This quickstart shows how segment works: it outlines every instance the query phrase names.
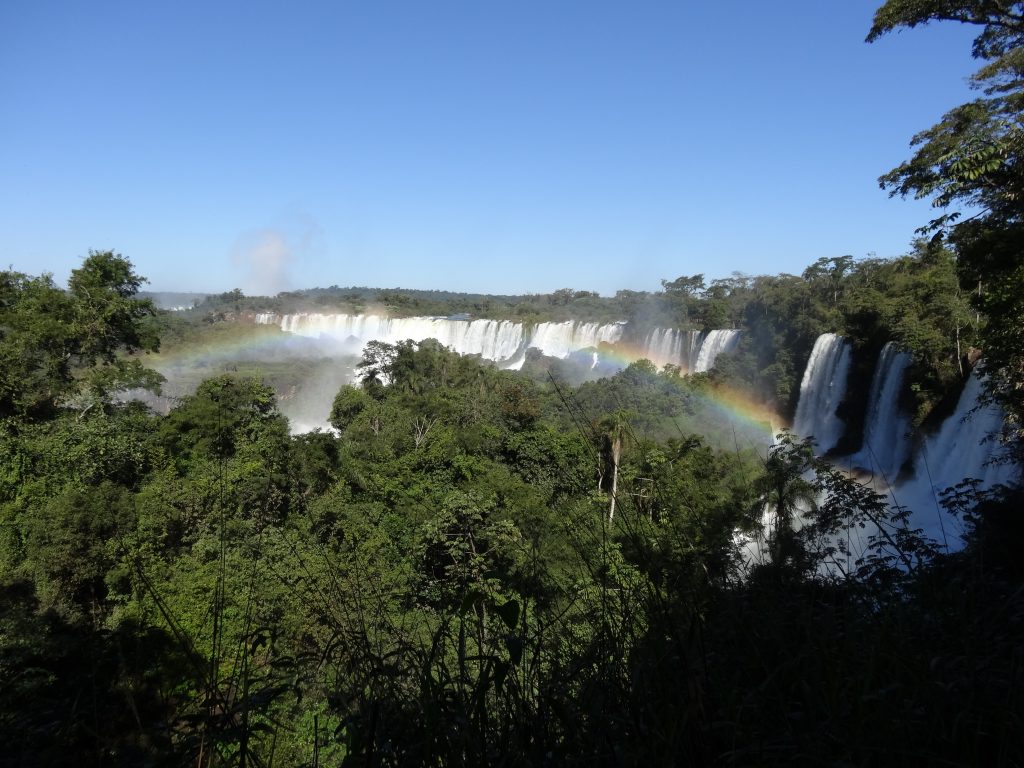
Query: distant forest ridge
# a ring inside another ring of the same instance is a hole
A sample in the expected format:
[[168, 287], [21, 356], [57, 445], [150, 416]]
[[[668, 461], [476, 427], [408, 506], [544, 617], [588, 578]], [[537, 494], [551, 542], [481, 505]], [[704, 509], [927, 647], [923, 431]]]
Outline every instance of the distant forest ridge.
[[[191, 294], [141, 293], [142, 298], [151, 298], [160, 309], [183, 309], [193, 306], [202, 312], [273, 312], [279, 314], [311, 313], [374, 314], [396, 317], [427, 316], [451, 317], [456, 315], [471, 319], [513, 320], [528, 323], [573, 320], [604, 323], [627, 321], [640, 324], [692, 328], [721, 327], [729, 321], [729, 312], [715, 311], [712, 317], [704, 318], [693, 312], [697, 305], [747, 295], [756, 286], [780, 280], [804, 280], [794, 275], [752, 276], [734, 273], [731, 277], [706, 281], [703, 273], [661, 281], [662, 290], [653, 291], [619, 290], [612, 296], [602, 297], [598, 292], [565, 287], [546, 293], [504, 294], [468, 293], [455, 291], [357, 286], [341, 287], [336, 285], [281, 292], [274, 296], [248, 296], [239, 288], [216, 294]], [[852, 256], [818, 260], [830, 264], [841, 263], [844, 270], [854, 263]]]

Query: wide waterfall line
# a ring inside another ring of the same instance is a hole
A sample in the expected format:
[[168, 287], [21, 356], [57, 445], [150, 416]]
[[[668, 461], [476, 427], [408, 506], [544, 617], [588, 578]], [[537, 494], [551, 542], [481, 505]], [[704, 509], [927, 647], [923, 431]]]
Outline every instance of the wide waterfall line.
[[[347, 352], [357, 355], [369, 341], [395, 343], [408, 339], [419, 342], [431, 337], [460, 354], [476, 354], [510, 368], [519, 368], [525, 360], [527, 348], [535, 348], [546, 356], [565, 359], [582, 350], [598, 350], [602, 344], [616, 345], [624, 341], [627, 324], [572, 321], [538, 323], [530, 329], [516, 321], [474, 320], [439, 317], [392, 318], [380, 315], [317, 314], [313, 313], [277, 315], [271, 312], [256, 315], [257, 324], [278, 325], [284, 332], [335, 341]], [[711, 371], [720, 354], [732, 351], [738, 343], [741, 331], [733, 329], [713, 330], [707, 333], [657, 328], [650, 332], [641, 347], [629, 343], [626, 355], [620, 350], [613, 357], [613, 363], [629, 362], [644, 357], [660, 367], [667, 364], [677, 365], [684, 373]], [[597, 367], [600, 361], [599, 351], [592, 367]]]
[[408, 339], [420, 342], [431, 337], [461, 354], [476, 354], [490, 360], [501, 361], [511, 359], [523, 344], [524, 335], [522, 324], [508, 321], [480, 320], [456, 320], [428, 317], [394, 318], [376, 315], [316, 314], [278, 315], [262, 313], [255, 318], [258, 324], [278, 324], [284, 332], [311, 337], [332, 339], [343, 345], [350, 345], [355, 353], [371, 341], [394, 343]]
[[815, 437], [820, 452], [825, 453], [833, 448], [845, 432], [845, 424], [835, 412], [845, 396], [851, 356], [850, 347], [842, 337], [831, 333], [820, 335], [815, 343], [802, 380], [798, 404], [792, 430], [801, 437]]

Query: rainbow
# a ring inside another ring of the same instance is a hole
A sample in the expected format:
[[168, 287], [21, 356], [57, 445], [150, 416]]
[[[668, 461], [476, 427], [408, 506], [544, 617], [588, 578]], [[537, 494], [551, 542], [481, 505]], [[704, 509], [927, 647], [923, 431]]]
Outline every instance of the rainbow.
[[[779, 431], [790, 426], [779, 414], [745, 394], [729, 387], [718, 385], [708, 387], [693, 387], [687, 391], [707, 412], [728, 422], [765, 435], [769, 444]], [[620, 341], [613, 344], [602, 344], [599, 353], [601, 362], [607, 361], [623, 368], [641, 359], [649, 359], [647, 347], [637, 344]]]
[[744, 394], [730, 388], [720, 387], [703, 391], [696, 389], [691, 393], [710, 413], [717, 415], [733, 424], [738, 424], [765, 436], [765, 445], [771, 445], [780, 431], [788, 426], [778, 414]]
[[[198, 342], [187, 344], [167, 344], [163, 352], [145, 355], [143, 362], [170, 378], [179, 376], [183, 371], [209, 369], [210, 376], [236, 363], [273, 364], [293, 360], [337, 357], [337, 351], [315, 339], [282, 331], [277, 324], [253, 324], [224, 323], [210, 328]], [[747, 437], [754, 435], [764, 438], [764, 445], [770, 444], [777, 430], [784, 426], [784, 421], [779, 415], [745, 395], [726, 386], [689, 387], [687, 394], [697, 402], [702, 419], [716, 423], [727, 430], [729, 426], [737, 427]], [[599, 351], [600, 362], [623, 368], [640, 359], [647, 359], [649, 352], [643, 345], [622, 341], [601, 345]]]
[[[317, 345], [317, 341], [287, 333], [272, 325], [241, 326], [232, 324], [223, 331], [218, 331], [193, 343], [185, 344], [167, 344], [160, 352], [147, 354], [143, 362], [160, 371], [201, 366], [213, 366], [241, 362], [260, 362], [283, 361], [300, 357], [310, 358], [310, 347]], [[325, 351], [321, 357], [330, 356]]]

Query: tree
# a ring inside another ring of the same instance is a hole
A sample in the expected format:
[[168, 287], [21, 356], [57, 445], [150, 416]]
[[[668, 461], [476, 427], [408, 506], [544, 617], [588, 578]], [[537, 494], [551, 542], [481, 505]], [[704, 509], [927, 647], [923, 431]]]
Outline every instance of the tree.
[[547, 297], [550, 304], [557, 305], [567, 305], [572, 303], [576, 292], [571, 288], [562, 288], [555, 291]]
[[372, 398], [363, 390], [351, 385], [343, 385], [335, 397], [329, 417], [329, 422], [333, 428], [342, 433], [366, 407], [372, 402]]
[[237, 378], [227, 373], [202, 382], [194, 395], [186, 398], [161, 424], [161, 432], [170, 454], [180, 461], [186, 458], [215, 459], [233, 457], [243, 444], [256, 442], [263, 438], [282, 444], [287, 442], [287, 422], [278, 412], [274, 392], [258, 378]]
[[0, 416], [38, 417], [53, 411], [57, 403], [74, 385], [70, 360], [74, 346], [73, 331], [74, 310], [70, 298], [55, 285], [50, 275], [33, 278], [20, 273], [7, 271], [0, 274]]
[[940, 21], [954, 21], [974, 25], [980, 30], [973, 43], [972, 55], [984, 63], [970, 83], [984, 95], [950, 111], [938, 123], [916, 135], [910, 144], [916, 148], [912, 157], [880, 178], [880, 185], [894, 195], [928, 198], [943, 212], [920, 230], [938, 238], [947, 237], [956, 250], [961, 285], [973, 291], [974, 304], [988, 319], [980, 334], [989, 374], [990, 394], [1002, 401], [1018, 424], [1024, 416], [1024, 391], [1015, 385], [1024, 373], [1024, 261], [1024, 109], [1024, 3], [998, 0], [888, 0], [877, 12], [867, 38], [869, 43], [892, 31]]
[[78, 341], [77, 354], [83, 364], [94, 365], [98, 362], [109, 364], [114, 363], [119, 352], [156, 351], [159, 347], [158, 337], [139, 323], [143, 318], [156, 313], [151, 300], [134, 298], [145, 279], [136, 274], [131, 263], [123, 257], [111, 251], [91, 251], [80, 268], [73, 270], [68, 281], [69, 293], [74, 301], [75, 319]]
[[842, 257], [820, 258], [803, 272], [803, 278], [813, 284], [823, 287], [824, 291], [829, 302], [833, 305], [838, 303], [844, 279], [853, 270], [854, 264], [852, 256], [847, 255]]
[[610, 471], [611, 477], [609, 492], [610, 500], [608, 519], [609, 523], [613, 522], [616, 506], [618, 487], [618, 479], [624, 442], [629, 433], [631, 413], [620, 409], [601, 418], [596, 426], [601, 446], [601, 458], [602, 462], [601, 473], [603, 479]]
[[784, 433], [778, 444], [772, 447], [765, 462], [763, 474], [755, 480], [754, 487], [758, 506], [774, 518], [774, 526], [768, 537], [768, 547], [773, 567], [779, 575], [786, 569], [791, 568], [802, 574], [807, 568], [806, 555], [796, 534], [795, 521], [802, 511], [809, 511], [815, 508], [819, 488], [815, 481], [807, 477], [816, 466], [812, 444], [806, 441], [797, 442], [790, 433]]
[[67, 293], [56, 286], [50, 274], [34, 277], [11, 271], [0, 272], [0, 414], [42, 419], [77, 395], [84, 395], [83, 410], [99, 402], [106, 404], [114, 391], [141, 386], [155, 390], [162, 378], [126, 355], [159, 349], [158, 337], [142, 321], [156, 312], [150, 301], [134, 298], [144, 279], [136, 275], [129, 260], [112, 252], [91, 252], [80, 267], [70, 274]]
[[703, 273], [690, 276], [681, 276], [672, 281], [662, 280], [661, 283], [664, 291], [668, 294], [680, 295], [691, 298], [696, 296], [700, 292], [704, 290], [705, 282]]

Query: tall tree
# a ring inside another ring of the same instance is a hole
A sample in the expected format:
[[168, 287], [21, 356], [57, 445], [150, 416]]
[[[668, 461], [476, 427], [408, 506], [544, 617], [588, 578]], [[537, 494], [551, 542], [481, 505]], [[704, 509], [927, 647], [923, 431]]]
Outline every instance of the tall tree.
[[880, 185], [894, 195], [929, 198], [942, 213], [921, 229], [937, 238], [947, 237], [958, 254], [958, 269], [962, 285], [973, 290], [975, 305], [988, 319], [980, 334], [990, 378], [990, 393], [1002, 401], [1018, 424], [1024, 417], [1024, 390], [1016, 386], [1024, 374], [1024, 224], [1024, 3], [1001, 0], [888, 0], [876, 13], [867, 41], [871, 42], [892, 31], [940, 21], [954, 21], [978, 27], [971, 54], [984, 63], [970, 82], [982, 95], [948, 112], [938, 123], [913, 137], [914, 156], [880, 178]]
[[144, 279], [136, 275], [130, 261], [110, 251], [91, 251], [81, 267], [71, 272], [66, 293], [59, 288], [48, 273], [35, 278], [12, 271], [0, 272], [0, 415], [44, 416], [77, 394], [85, 394], [90, 401], [106, 400], [113, 391], [137, 386], [156, 387], [161, 378], [134, 359], [125, 357], [139, 351], [155, 351], [158, 347], [157, 337], [141, 321], [156, 312], [151, 302], [135, 296]]

